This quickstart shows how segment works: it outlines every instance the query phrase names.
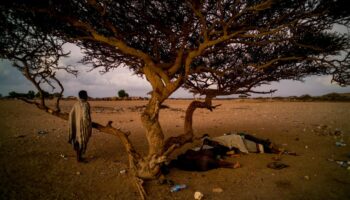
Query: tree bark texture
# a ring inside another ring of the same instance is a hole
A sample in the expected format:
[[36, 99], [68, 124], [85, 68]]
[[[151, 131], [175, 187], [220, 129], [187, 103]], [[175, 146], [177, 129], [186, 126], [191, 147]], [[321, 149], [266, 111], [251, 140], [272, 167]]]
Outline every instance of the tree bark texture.
[[171, 146], [176, 145], [177, 148], [182, 146], [187, 143], [193, 142], [194, 137], [193, 126], [193, 115], [196, 109], [199, 108], [205, 108], [211, 110], [217, 106], [212, 106], [212, 98], [214, 97], [207, 96], [204, 102], [198, 101], [192, 101], [189, 105], [186, 111], [186, 113], [184, 121], [184, 134], [177, 136], [168, 138], [165, 142], [164, 147], [165, 150], [169, 149]]

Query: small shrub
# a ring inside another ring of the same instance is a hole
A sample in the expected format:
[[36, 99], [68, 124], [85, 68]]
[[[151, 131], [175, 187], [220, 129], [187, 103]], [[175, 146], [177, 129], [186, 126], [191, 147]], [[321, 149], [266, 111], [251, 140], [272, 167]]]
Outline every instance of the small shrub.
[[118, 96], [121, 98], [125, 98], [129, 97], [129, 96], [128, 92], [127, 94], [125, 90], [119, 90], [118, 92]]

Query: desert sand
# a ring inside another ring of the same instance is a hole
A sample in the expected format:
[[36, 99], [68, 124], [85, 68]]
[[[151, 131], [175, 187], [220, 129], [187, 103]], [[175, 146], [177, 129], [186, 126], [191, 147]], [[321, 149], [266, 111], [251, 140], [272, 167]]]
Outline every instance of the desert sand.
[[[245, 200], [266, 199], [271, 200], [276, 199], [350, 199], [350, 170], [337, 164], [337, 160], [350, 160], [350, 103], [320, 102], [291, 102], [214, 100], [214, 104], [223, 104], [213, 112], [206, 110], [196, 110], [194, 118], [194, 128], [196, 137], [206, 133], [212, 136], [217, 136], [230, 132], [246, 132], [262, 138], [267, 138], [284, 148], [297, 152], [299, 156], [282, 156], [281, 161], [290, 167], [279, 170], [271, 169], [267, 167], [275, 155], [269, 154], [252, 154], [226, 158], [227, 161], [239, 161], [243, 166], [238, 169], [217, 169], [204, 172], [188, 172], [174, 169], [165, 177], [179, 184], [186, 184], [188, 188], [171, 194], [169, 185], [162, 185], [155, 181], [147, 182], [145, 187], [149, 195], [149, 199], [192, 199], [195, 191], [204, 193], [204, 199], [240, 199]], [[86, 200], [105, 199], [139, 199], [137, 191], [129, 178], [127, 154], [117, 137], [94, 130], [86, 155], [89, 162], [85, 164], [77, 163], [73, 149], [68, 143], [67, 122], [37, 109], [33, 106], [17, 100], [0, 100], [0, 199], [82, 199]], [[140, 119], [140, 110], [135, 108], [146, 104], [146, 101], [92, 101], [92, 120], [104, 124], [111, 120], [114, 126], [131, 132], [131, 140], [140, 152], [147, 153], [147, 145]], [[185, 110], [190, 100], [169, 100], [164, 103], [171, 108], [161, 110], [160, 121], [166, 137], [173, 136], [182, 133]], [[185, 146], [174, 153], [173, 158], [190, 148], [198, 146], [199, 142]], [[62, 108], [65, 113], [69, 111], [75, 101], [62, 101]], [[335, 146], [338, 141], [343, 141], [347, 146]], [[220, 193], [213, 192], [213, 188], [222, 188]], [[127, 173], [119, 173], [124, 169]]]

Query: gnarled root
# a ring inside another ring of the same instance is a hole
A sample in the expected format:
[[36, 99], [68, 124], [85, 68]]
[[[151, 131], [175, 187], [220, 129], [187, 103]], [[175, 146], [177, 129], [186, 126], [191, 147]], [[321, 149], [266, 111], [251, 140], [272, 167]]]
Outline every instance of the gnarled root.
[[134, 163], [133, 164], [133, 176], [136, 187], [139, 193], [142, 200], [146, 199], [147, 195], [146, 191], [144, 188], [143, 183], [144, 185], [144, 180], [150, 180], [158, 178], [161, 174], [160, 173], [160, 164], [165, 162], [167, 159], [167, 157], [163, 155], [163, 156], [152, 155], [144, 158], [141, 158]]
[[134, 177], [134, 181], [136, 185], [138, 191], [142, 200], [145, 200], [147, 196], [147, 194], [143, 186], [144, 181], [141, 179], [135, 176]]
[[168, 157], [164, 156], [154, 155], [143, 158], [143, 159], [138, 161], [137, 163], [136, 176], [144, 180], [149, 180], [156, 179], [160, 174], [160, 164], [166, 162], [167, 158]]

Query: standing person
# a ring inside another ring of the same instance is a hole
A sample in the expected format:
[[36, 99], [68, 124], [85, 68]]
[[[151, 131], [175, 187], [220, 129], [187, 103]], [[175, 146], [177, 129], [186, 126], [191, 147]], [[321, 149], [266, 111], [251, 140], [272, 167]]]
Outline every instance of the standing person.
[[72, 144], [75, 151], [76, 151], [77, 159], [78, 162], [86, 162], [82, 157], [86, 150], [88, 142], [92, 132], [92, 126], [90, 112], [90, 106], [88, 102], [87, 103], [88, 96], [87, 92], [85, 90], [81, 90], [79, 93], [79, 102], [75, 103], [69, 115], [69, 140], [68, 142]]

